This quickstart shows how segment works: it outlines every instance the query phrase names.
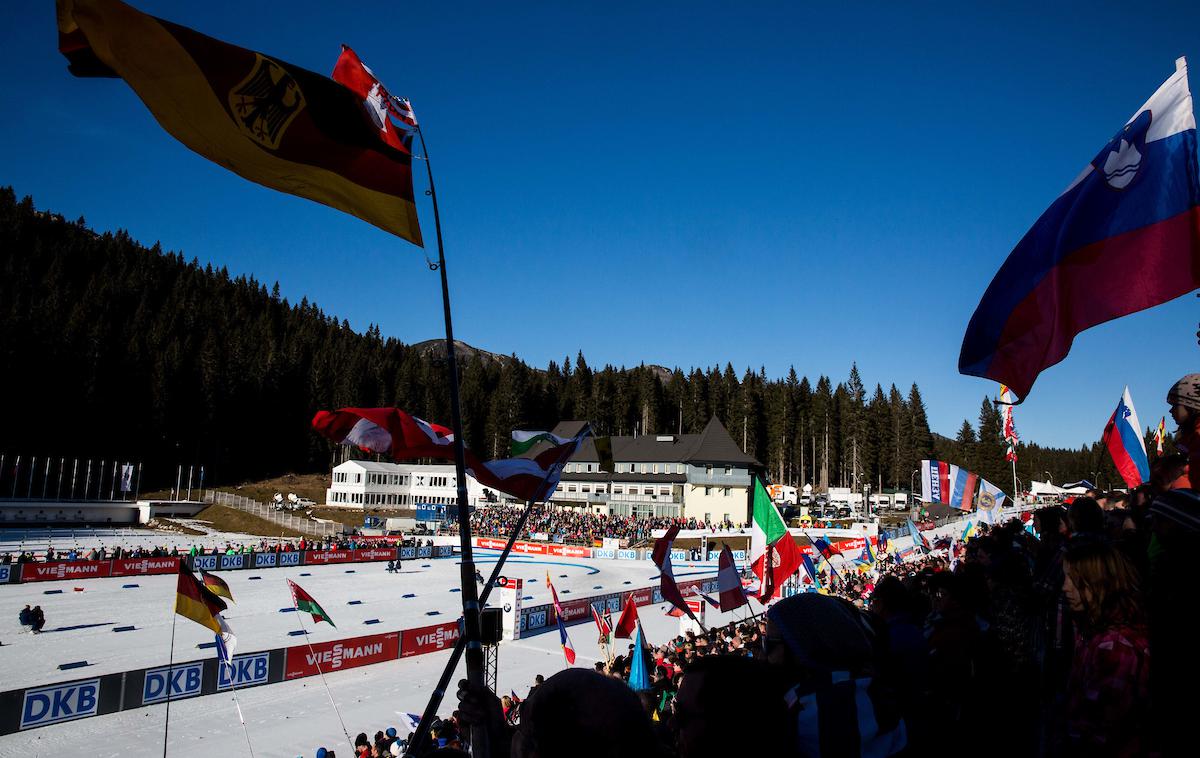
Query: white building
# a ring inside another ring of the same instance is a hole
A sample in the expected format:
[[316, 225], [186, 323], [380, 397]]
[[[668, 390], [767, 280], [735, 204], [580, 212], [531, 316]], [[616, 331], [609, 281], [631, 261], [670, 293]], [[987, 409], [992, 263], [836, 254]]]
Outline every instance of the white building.
[[[331, 485], [326, 494], [326, 504], [335, 507], [366, 508], [413, 508], [419, 504], [457, 504], [457, 481], [454, 465], [431, 465], [388, 463], [357, 460], [349, 460], [333, 468]], [[487, 502], [486, 492], [490, 492], [469, 475], [466, 480], [469, 505], [476, 505]]]
[[[600, 460], [592, 440], [585, 440], [565, 468], [561, 481], [550, 501], [557, 505], [588, 507], [593, 513], [621, 516], [656, 517], [693, 517], [707, 523], [727, 521], [737, 524], [748, 522], [751, 472], [762, 466], [739, 448], [722, 424], [714, 416], [701, 434], [665, 434], [630, 437], [611, 436], [614, 472], [600, 471]], [[559, 436], [570, 437], [576, 435], [584, 422], [561, 422], [553, 432]]]

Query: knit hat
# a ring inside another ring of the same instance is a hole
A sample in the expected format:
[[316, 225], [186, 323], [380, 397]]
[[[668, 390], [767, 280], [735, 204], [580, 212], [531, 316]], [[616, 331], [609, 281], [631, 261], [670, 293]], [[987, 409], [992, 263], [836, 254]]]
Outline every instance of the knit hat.
[[1200, 410], [1200, 373], [1194, 373], [1185, 376], [1175, 383], [1169, 392], [1167, 398], [1167, 402], [1172, 405], [1180, 405], [1195, 410]]
[[767, 618], [777, 630], [798, 662], [805, 667], [819, 671], [854, 671], [869, 667], [872, 657], [872, 631], [862, 612], [848, 602], [835, 597], [812, 593], [801, 593], [781, 600], [768, 610]]

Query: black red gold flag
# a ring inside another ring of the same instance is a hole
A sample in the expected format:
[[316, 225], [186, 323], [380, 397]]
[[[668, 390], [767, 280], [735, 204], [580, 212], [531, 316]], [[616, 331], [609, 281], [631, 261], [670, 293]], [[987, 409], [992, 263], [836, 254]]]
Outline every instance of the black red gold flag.
[[125, 80], [167, 132], [196, 152], [251, 181], [333, 207], [419, 245], [423, 245], [413, 194], [410, 151], [384, 141], [372, 123], [362, 98], [336, 81], [268, 55], [241, 48], [143, 13], [116, 0], [57, 0], [60, 48], [75, 76], [115, 76]]

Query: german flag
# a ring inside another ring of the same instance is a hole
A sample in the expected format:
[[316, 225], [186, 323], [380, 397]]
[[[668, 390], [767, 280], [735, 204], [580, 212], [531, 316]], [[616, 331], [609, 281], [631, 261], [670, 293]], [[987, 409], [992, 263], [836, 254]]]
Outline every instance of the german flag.
[[213, 594], [226, 598], [233, 602], [231, 591], [227, 583], [218, 576], [201, 569], [201, 578], [205, 587]]
[[194, 621], [218, 634], [222, 631], [217, 615], [227, 608], [226, 604], [198, 581], [186, 567], [185, 563], [181, 560], [178, 580], [175, 613]]
[[419, 245], [423, 245], [413, 194], [410, 151], [385, 142], [371, 120], [366, 102], [348, 88], [328, 78], [264, 54], [237, 47], [140, 12], [116, 0], [57, 0], [59, 47], [75, 76], [124, 78], [167, 132], [196, 152], [251, 181], [333, 207]]

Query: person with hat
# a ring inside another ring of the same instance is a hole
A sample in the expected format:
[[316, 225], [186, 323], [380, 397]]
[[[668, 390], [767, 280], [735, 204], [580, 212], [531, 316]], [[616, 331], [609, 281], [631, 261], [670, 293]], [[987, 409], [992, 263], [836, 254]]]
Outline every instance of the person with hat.
[[[1172, 484], [1171, 489], [1200, 489], [1200, 373], [1186, 375], [1174, 384], [1167, 395], [1167, 402], [1170, 406], [1170, 415], [1177, 425], [1176, 445], [1187, 457], [1189, 465], [1185, 473]], [[1190, 475], [1193, 471], [1197, 474], [1194, 478]]]

